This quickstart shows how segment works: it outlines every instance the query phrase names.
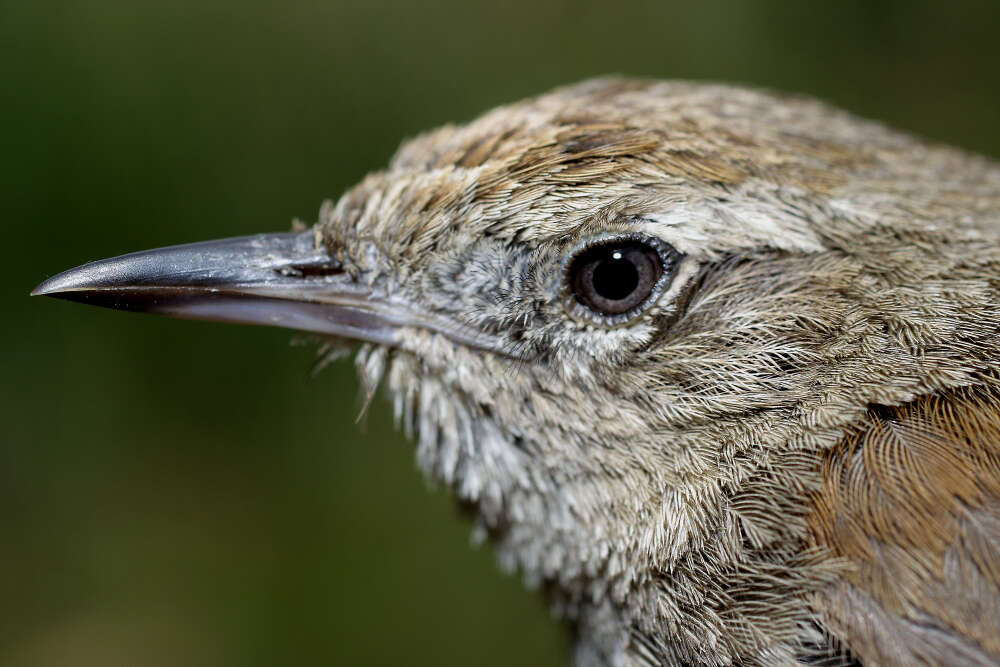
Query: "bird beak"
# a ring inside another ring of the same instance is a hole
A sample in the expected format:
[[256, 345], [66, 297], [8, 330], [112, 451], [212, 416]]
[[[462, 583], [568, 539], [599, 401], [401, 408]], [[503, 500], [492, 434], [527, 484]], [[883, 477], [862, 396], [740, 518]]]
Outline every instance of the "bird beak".
[[496, 349], [496, 341], [462, 329], [453, 322], [421, 312], [379, 290], [358, 281], [322, 247], [317, 248], [311, 231], [240, 237], [155, 249], [92, 262], [56, 275], [40, 284], [31, 293], [116, 309], [161, 314], [180, 318], [275, 326], [389, 345], [400, 345], [401, 330], [409, 326], [440, 332], [457, 342], [483, 349]]

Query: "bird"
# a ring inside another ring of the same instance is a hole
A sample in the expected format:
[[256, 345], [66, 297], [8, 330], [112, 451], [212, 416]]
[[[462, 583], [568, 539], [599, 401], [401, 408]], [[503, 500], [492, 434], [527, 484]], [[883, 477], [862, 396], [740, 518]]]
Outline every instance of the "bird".
[[322, 206], [315, 224], [283, 232], [173, 246], [93, 262], [51, 277], [32, 293], [95, 305], [186, 318], [286, 327], [316, 336], [322, 361], [352, 354], [366, 400], [383, 386], [402, 429], [413, 439], [420, 469], [451, 487], [457, 502], [471, 511], [474, 536], [492, 543], [500, 564], [542, 591], [573, 634], [572, 662], [579, 667], [641, 665], [1000, 665], [1000, 165], [989, 158], [923, 140], [803, 96], [727, 84], [606, 77], [568, 85], [405, 140], [389, 164]]

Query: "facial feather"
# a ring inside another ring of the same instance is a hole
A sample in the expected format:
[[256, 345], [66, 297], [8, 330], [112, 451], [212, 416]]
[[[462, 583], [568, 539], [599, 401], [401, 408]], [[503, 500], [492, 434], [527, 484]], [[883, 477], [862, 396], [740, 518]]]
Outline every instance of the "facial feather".
[[[820, 483], [814, 455], [833, 446], [873, 401], [894, 406], [925, 392], [972, 383], [1000, 349], [998, 314], [1000, 171], [987, 161], [929, 145], [807, 100], [719, 86], [599, 80], [495, 110], [465, 126], [443, 128], [404, 144], [386, 172], [375, 174], [323, 212], [319, 227], [324, 241], [346, 251], [368, 242], [387, 258], [400, 291], [469, 327], [498, 333], [521, 360], [514, 362], [460, 348], [419, 331], [390, 356], [388, 377], [402, 421], [418, 424], [418, 457], [424, 470], [452, 485], [462, 500], [478, 505], [482, 528], [495, 538], [502, 562], [535, 583], [550, 582], [566, 613], [578, 619], [608, 607], [617, 627], [672, 628], [678, 644], [665, 653], [678, 660], [790, 659], [808, 613], [802, 592], [829, 582], [829, 564], [805, 557], [808, 538], [803, 497]], [[657, 308], [629, 326], [606, 329], [569, 320], [559, 300], [561, 262], [572, 246], [607, 232], [638, 231], [664, 240], [684, 254], [684, 276]], [[732, 597], [734, 589], [746, 597], [773, 595], [780, 613], [755, 614]], [[610, 655], [635, 643], [620, 631]]]
[[[418, 464], [475, 511], [478, 534], [493, 540], [502, 564], [547, 590], [555, 609], [577, 626], [577, 664], [794, 665], [804, 660], [851, 663], [850, 651], [881, 664], [907, 664], [907, 652], [878, 649], [887, 629], [919, 628], [912, 601], [936, 581], [974, 581], [984, 591], [1000, 577], [984, 560], [995, 511], [977, 490], [998, 485], [996, 466], [946, 449], [970, 442], [940, 427], [985, 391], [995, 399], [1000, 346], [1000, 167], [986, 159], [926, 143], [808, 99], [728, 86], [599, 78], [492, 111], [467, 124], [442, 127], [403, 144], [389, 165], [323, 207], [312, 233], [247, 238], [147, 252], [92, 264], [48, 280], [36, 293], [182, 316], [288, 326], [367, 341], [355, 358], [366, 402], [384, 380], [403, 430], [415, 437]], [[976, 502], [986, 508], [977, 514], [944, 513], [941, 526], [966, 530], [943, 533], [923, 561], [896, 559], [896, 570], [871, 555], [887, 543], [911, 556], [927, 534], [908, 513], [877, 507], [881, 493], [914, 508]], [[918, 420], [939, 399], [950, 405], [933, 413], [937, 456], [919, 456], [922, 429], [907, 423], [903, 441], [887, 440], [883, 414]], [[972, 664], [994, 645], [961, 643], [988, 634], [959, 612], [966, 635], [918, 636], [912, 645], [960, 646]], [[857, 480], [865, 469], [884, 476], [866, 485]], [[323, 359], [340, 354], [339, 342], [322, 346]], [[923, 482], [928, 475], [948, 482], [943, 491]], [[870, 614], [888, 609], [895, 615], [877, 624]], [[841, 511], [857, 514], [846, 527], [837, 523]], [[987, 479], [970, 483], [970, 466]]]

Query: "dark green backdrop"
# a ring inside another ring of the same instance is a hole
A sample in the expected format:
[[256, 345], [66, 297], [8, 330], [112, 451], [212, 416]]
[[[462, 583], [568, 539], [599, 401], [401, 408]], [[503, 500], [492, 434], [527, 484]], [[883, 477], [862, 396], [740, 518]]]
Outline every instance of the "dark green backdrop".
[[361, 426], [352, 368], [345, 361], [310, 379], [311, 349], [288, 346], [288, 332], [133, 316], [26, 296], [32, 286], [55, 272], [93, 259], [153, 246], [288, 228], [293, 216], [312, 222], [319, 205], [386, 161], [402, 138], [443, 122], [467, 119], [494, 105], [602, 72], [739, 81], [810, 93], [929, 137], [1000, 156], [999, 3], [844, 0], [833, 2], [581, 2], [536, 0], [505, 2], [345, 2], [310, 0], [250, 5], [238, 0], [43, 2], [4, 0], [0, 6], [0, 188], [3, 210], [0, 495], [0, 665], [474, 665], [551, 664], [566, 660], [567, 644], [538, 597], [495, 569], [489, 548], [470, 549], [467, 523], [456, 516], [446, 491], [431, 488], [415, 473], [410, 445], [392, 430], [387, 406], [378, 402]]

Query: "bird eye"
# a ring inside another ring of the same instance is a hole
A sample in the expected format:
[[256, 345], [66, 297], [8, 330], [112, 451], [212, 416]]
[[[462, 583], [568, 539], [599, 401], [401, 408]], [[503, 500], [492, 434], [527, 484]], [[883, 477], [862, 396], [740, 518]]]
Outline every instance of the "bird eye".
[[679, 257], [678, 253], [668, 244], [653, 238], [628, 236], [601, 240], [584, 247], [570, 258], [566, 276], [566, 287], [572, 298], [573, 311], [585, 310], [583, 314], [604, 324], [619, 324], [629, 321], [650, 306], [671, 278], [672, 271]]

